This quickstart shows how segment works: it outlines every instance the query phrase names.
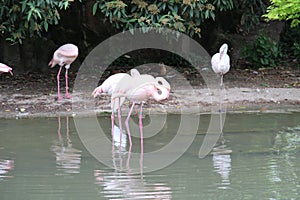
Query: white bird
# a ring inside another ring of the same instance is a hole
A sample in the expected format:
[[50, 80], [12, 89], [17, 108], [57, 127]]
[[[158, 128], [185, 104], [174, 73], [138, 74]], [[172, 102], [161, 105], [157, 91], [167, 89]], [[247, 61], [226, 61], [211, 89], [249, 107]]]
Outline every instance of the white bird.
[[125, 126], [126, 124], [130, 145], [131, 148], [132, 144], [131, 137], [128, 124], [132, 111], [136, 102], [141, 102], [140, 108], [139, 123], [140, 130], [141, 134], [141, 149], [143, 146], [142, 119], [142, 110], [143, 102], [151, 97], [155, 99], [156, 101], [160, 101], [168, 98], [170, 91], [170, 85], [164, 78], [160, 77], [154, 78], [153, 76], [145, 74], [141, 74], [135, 69], [131, 69], [131, 78], [128, 79], [120, 84], [116, 87], [115, 92], [112, 96], [112, 100], [116, 98], [125, 97], [132, 101], [132, 105], [128, 115], [125, 121]]
[[[114, 74], [107, 78], [101, 85], [94, 89], [93, 93], [91, 94], [95, 97], [96, 97], [102, 94], [107, 94], [111, 96], [115, 91], [116, 88], [118, 84], [120, 84], [121, 80], [125, 80], [132, 77], [129, 74], [125, 73], [116, 73], [118, 74]], [[114, 112], [118, 107], [118, 102], [111, 102], [111, 107], [113, 110]], [[120, 106], [122, 105], [125, 99], [126, 98], [121, 98], [120, 101]]]
[[[125, 122], [127, 126], [133, 108], [136, 102], [141, 102], [146, 100], [151, 97], [158, 101], [168, 98], [170, 90], [170, 85], [164, 78], [160, 77], [154, 78], [153, 76], [145, 74], [140, 74], [137, 69], [132, 69], [130, 72], [131, 75], [124, 73], [120, 73], [112, 75], [108, 78], [99, 86], [93, 91], [92, 95], [95, 97], [101, 94], [107, 94], [111, 96], [111, 103], [112, 113], [111, 117], [112, 121], [112, 134], [114, 130], [114, 111], [118, 108], [118, 115], [120, 130], [122, 130], [121, 114], [121, 107], [126, 97], [127, 98], [134, 103], [133, 104], [130, 110], [127, 118]], [[132, 144], [130, 134], [129, 132], [129, 137], [130, 145]], [[140, 112], [142, 112], [142, 103], [141, 105]]]
[[211, 60], [211, 63], [213, 71], [217, 74], [221, 76], [220, 87], [221, 89], [223, 85], [223, 75], [227, 73], [229, 71], [230, 67], [230, 59], [228, 55], [227, 54], [228, 46], [225, 42], [220, 48], [219, 53], [214, 54]]
[[[116, 87], [119, 93], [125, 93], [129, 91], [133, 88], [142, 84], [153, 82], [157, 85], [166, 88], [169, 92], [171, 87], [169, 83], [163, 78], [162, 77], [158, 77], [154, 78], [152, 75], [142, 74], [142, 75], [135, 69], [130, 70], [131, 76], [129, 74], [125, 73], [120, 73], [112, 75], [105, 80], [101, 85], [94, 89], [92, 95], [95, 97], [102, 94], [107, 94], [111, 96], [115, 96]], [[113, 112], [117, 109], [120, 109], [125, 99], [126, 98], [122, 96], [116, 99], [120, 100], [118, 101], [117, 102], [115, 98], [112, 98], [111, 103], [112, 112]]]
[[[112, 96], [115, 92], [117, 86], [123, 82], [125, 82], [132, 77], [129, 74], [125, 73], [116, 73], [118, 74], [114, 74], [107, 78], [101, 85], [94, 89], [93, 93], [91, 94], [95, 97], [99, 96], [97, 95], [106, 94]], [[121, 111], [121, 107], [124, 101], [125, 101], [125, 97], [120, 97], [116, 99], [111, 99], [111, 107], [112, 111], [111, 115], [112, 131], [112, 138], [114, 141], [114, 126], [115, 128], [114, 121], [114, 114], [116, 109], [118, 109], [118, 118], [120, 129], [120, 143], [122, 139], [122, 130]]]

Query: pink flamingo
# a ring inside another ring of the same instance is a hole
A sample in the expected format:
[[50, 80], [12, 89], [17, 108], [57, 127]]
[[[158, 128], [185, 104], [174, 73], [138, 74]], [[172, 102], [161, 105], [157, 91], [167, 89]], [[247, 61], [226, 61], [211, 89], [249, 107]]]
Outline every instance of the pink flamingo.
[[5, 72], [9, 72], [12, 76], [13, 75], [12, 70], [12, 68], [2, 63], [0, 63], [0, 74]]
[[220, 87], [221, 89], [223, 85], [223, 75], [227, 73], [229, 71], [230, 67], [230, 59], [228, 55], [227, 54], [228, 46], [226, 43], [222, 45], [219, 50], [219, 53], [214, 54], [211, 60], [212, 68], [215, 73], [220, 75], [221, 76]]
[[[131, 100], [134, 101], [128, 116], [126, 120], [126, 126], [128, 126], [128, 122], [132, 111], [134, 106], [137, 101], [143, 101], [151, 97], [159, 101], [168, 97], [170, 90], [170, 85], [164, 78], [160, 77], [154, 78], [153, 76], [144, 74], [141, 75], [136, 69], [132, 69], [130, 72], [131, 75], [124, 73], [120, 73], [112, 75], [93, 91], [92, 95], [95, 97], [101, 94], [107, 94], [111, 95], [111, 103], [112, 113], [111, 117], [112, 121], [112, 132], [113, 134], [114, 120], [114, 112], [117, 107], [118, 111], [118, 115], [120, 130], [122, 130], [121, 121], [121, 107], [126, 97]], [[161, 94], [158, 94], [158, 88], [161, 92]], [[142, 103], [141, 105], [141, 114], [142, 112]], [[132, 144], [130, 136], [129, 138], [131, 144]], [[120, 138], [122, 137], [120, 134]], [[115, 100], [118, 99], [118, 101]], [[141, 120], [140, 123], [141, 126]]]
[[160, 101], [168, 98], [170, 91], [170, 84], [166, 80], [161, 77], [154, 78], [153, 76], [145, 74], [140, 75], [140, 73], [135, 69], [131, 69], [131, 78], [126, 80], [127, 81], [123, 83], [116, 86], [115, 91], [112, 95], [112, 100], [116, 98], [125, 97], [129, 99], [129, 100], [133, 102], [131, 108], [125, 121], [125, 126], [126, 124], [130, 145], [130, 149], [132, 145], [132, 142], [128, 123], [133, 109], [136, 103], [140, 102], [139, 124], [141, 136], [141, 147], [143, 147], [143, 142], [142, 119], [142, 112], [143, 102], [151, 97], [155, 99], [156, 101]]
[[[125, 73], [120, 73], [112, 75], [105, 80], [101, 85], [94, 89], [93, 93], [91, 94], [95, 97], [102, 94], [107, 94], [111, 96], [115, 93], [116, 88], [118, 84], [122, 84], [121, 81], [126, 82], [126, 80], [130, 79], [131, 77], [129, 74]], [[118, 110], [118, 117], [120, 129], [121, 133], [122, 133], [121, 111], [121, 107], [125, 99], [125, 97], [122, 97], [118, 98], [118, 101], [112, 100], [111, 101], [111, 106], [112, 112], [111, 116], [112, 128], [112, 137], [114, 134], [114, 113], [117, 108]], [[120, 134], [120, 138], [122, 137]]]
[[60, 74], [63, 66], [65, 66], [66, 72], [65, 71], [66, 90], [66, 95], [65, 93], [66, 98], [71, 98], [71, 96], [68, 92], [68, 69], [69, 69], [72, 62], [77, 58], [78, 54], [78, 47], [72, 44], [65, 44], [58, 48], [54, 53], [53, 57], [49, 63], [48, 65], [50, 66], [51, 64], [51, 68], [58, 64], [60, 67], [60, 68], [57, 75], [58, 93], [58, 100], [60, 100], [63, 98], [60, 94]]
[[[118, 84], [120, 84], [121, 80], [125, 80], [131, 77], [130, 76], [130, 75], [126, 73], [119, 73], [112, 75], [105, 80], [101, 85], [94, 89], [93, 93], [91, 94], [95, 97], [96, 97], [102, 94], [107, 94], [111, 96], [115, 91], [116, 88]], [[125, 99], [126, 98], [123, 98], [119, 101], [121, 102], [111, 102], [111, 108], [112, 108], [114, 112], [117, 105], [116, 104], [116, 103], [122, 105]]]

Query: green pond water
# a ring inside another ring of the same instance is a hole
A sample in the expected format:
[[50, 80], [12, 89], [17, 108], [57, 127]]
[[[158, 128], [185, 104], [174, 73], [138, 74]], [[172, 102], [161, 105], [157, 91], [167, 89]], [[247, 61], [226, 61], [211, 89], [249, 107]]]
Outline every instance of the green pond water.
[[[203, 142], [210, 119], [210, 115], [201, 115], [197, 134], [192, 132], [193, 128], [185, 128], [183, 135], [192, 139], [192, 143], [177, 160], [176, 155], [182, 149], [180, 143], [170, 152], [166, 154], [161, 153], [158, 157], [149, 157], [148, 154], [164, 147], [175, 137], [181, 119], [179, 115], [168, 115], [163, 123], [163, 127], [157, 135], [148, 135], [146, 128], [150, 121], [147, 116], [143, 119], [144, 128], [144, 147], [141, 152], [140, 140], [136, 129], [131, 124], [131, 133], [133, 137], [133, 146], [130, 150], [128, 139], [123, 135], [122, 143], [115, 142], [105, 145], [96, 141], [111, 141], [111, 126], [110, 117], [98, 117], [97, 119], [102, 130], [105, 135], [93, 136], [86, 138], [82, 135], [72, 117], [28, 119], [0, 119], [0, 200], [30, 200], [101, 199], [275, 199], [300, 199], [300, 113], [296, 113], [234, 114], [227, 114], [223, 134], [208, 156], [200, 159], [198, 153]], [[171, 158], [176, 158], [170, 165], [151, 171], [151, 167], [154, 162], [158, 164]], [[84, 118], [86, 133], [93, 129], [89, 122], [89, 118]], [[93, 151], [103, 155], [100, 161]], [[138, 123], [137, 116], [133, 116], [134, 124]], [[161, 119], [159, 115], [153, 115], [154, 119]], [[94, 143], [92, 150], [87, 146]], [[119, 130], [116, 125], [114, 129], [115, 133]], [[185, 136], [181, 141], [183, 146]], [[200, 116], [190, 116], [196, 118]]]

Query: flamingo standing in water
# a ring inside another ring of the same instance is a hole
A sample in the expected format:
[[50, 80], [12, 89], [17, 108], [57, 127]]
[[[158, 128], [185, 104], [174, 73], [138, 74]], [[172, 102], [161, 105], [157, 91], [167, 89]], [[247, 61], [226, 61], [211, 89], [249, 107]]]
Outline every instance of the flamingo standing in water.
[[127, 80], [125, 84], [120, 84], [116, 87], [115, 92], [112, 96], [112, 100], [116, 98], [125, 97], [132, 101], [132, 105], [127, 117], [125, 121], [125, 126], [126, 124], [130, 145], [130, 149], [132, 145], [132, 142], [128, 123], [133, 109], [136, 103], [140, 102], [139, 124], [141, 136], [141, 149], [143, 149], [143, 143], [142, 120], [142, 110], [143, 102], [151, 97], [155, 99], [156, 101], [160, 101], [168, 98], [170, 91], [170, 85], [164, 78], [160, 77], [154, 78], [153, 76], [145, 74], [140, 75], [140, 73], [135, 69], [131, 69], [131, 78]]
[[78, 47], [72, 44], [65, 44], [58, 48], [54, 53], [53, 57], [49, 63], [48, 65], [50, 66], [51, 64], [51, 68], [58, 64], [60, 67], [57, 75], [58, 93], [58, 100], [60, 100], [63, 98], [60, 94], [60, 74], [63, 66], [65, 66], [66, 71], [65, 71], [66, 91], [65, 97], [67, 98], [71, 98], [71, 96], [68, 92], [68, 70], [70, 67], [71, 63], [77, 58], [78, 54]]
[[228, 55], [227, 54], [228, 46], [226, 43], [222, 45], [219, 50], [219, 53], [214, 54], [211, 60], [211, 63], [213, 71], [217, 74], [221, 76], [220, 84], [220, 88], [224, 87], [223, 86], [223, 75], [227, 73], [229, 71], [230, 67], [230, 59]]
[[[118, 84], [122, 84], [121, 82], [123, 79], [123, 82], [131, 78], [131, 77], [129, 74], [125, 73], [120, 73], [112, 75], [105, 80], [101, 85], [94, 89], [93, 93], [91, 94], [95, 97], [102, 94], [107, 94], [111, 96], [115, 93], [115, 90]], [[121, 112], [121, 107], [125, 99], [125, 97], [121, 97], [117, 99], [119, 100], [117, 101], [111, 101], [111, 106], [112, 112], [111, 116], [112, 128], [112, 137], [114, 134], [114, 113], [117, 108], [118, 110], [118, 117], [120, 129], [121, 134], [122, 132]], [[120, 138], [122, 137], [120, 134]]]
[[9, 72], [12, 76], [13, 75], [12, 70], [12, 68], [2, 63], [0, 63], [0, 74], [5, 72]]
[[[120, 73], [112, 75], [93, 91], [92, 95], [95, 97], [101, 94], [107, 94], [111, 95], [111, 99], [112, 115], [111, 114], [112, 122], [112, 131], [113, 133], [114, 119], [114, 111], [117, 106], [118, 110], [118, 115], [120, 128], [121, 130], [121, 106], [125, 99], [125, 97], [134, 102], [133, 103], [128, 116], [125, 122], [128, 128], [128, 122], [134, 106], [136, 102], [145, 100], [152, 97], [158, 101], [165, 99], [169, 96], [170, 89], [170, 85], [164, 78], [160, 77], [154, 78], [153, 76], [144, 74], [141, 75], [135, 68], [130, 71], [130, 75], [126, 73]], [[130, 134], [128, 131], [130, 144], [132, 144]], [[142, 105], [141, 103], [140, 114], [142, 114]], [[142, 115], [140, 115], [140, 126], [141, 124], [141, 119]], [[158, 88], [159, 89], [161, 93], [158, 92]], [[118, 100], [116, 103], [116, 98]]]

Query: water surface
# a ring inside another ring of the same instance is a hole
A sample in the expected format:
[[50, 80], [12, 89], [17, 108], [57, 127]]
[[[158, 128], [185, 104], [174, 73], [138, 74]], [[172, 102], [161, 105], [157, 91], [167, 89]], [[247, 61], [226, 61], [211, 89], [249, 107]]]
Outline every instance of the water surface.
[[[125, 137], [121, 144], [117, 142], [111, 146], [107, 159], [115, 168], [111, 168], [101, 163], [90, 154], [82, 143], [71, 117], [32, 119], [1, 119], [0, 126], [0, 200], [69, 199], [75, 200], [80, 199], [298, 199], [300, 194], [300, 113], [276, 113], [272, 114], [227, 114], [223, 135], [210, 154], [203, 159], [198, 158], [199, 149], [202, 144], [210, 118], [209, 115], [201, 115], [198, 133], [189, 149], [177, 160], [169, 166], [153, 172], [143, 173], [143, 170], [147, 168], [147, 160], [139, 159], [129, 159], [128, 142]], [[180, 119], [179, 115], [169, 115], [162, 131], [158, 135], [144, 139], [144, 153], [150, 152], [167, 144], [176, 132]], [[98, 119], [102, 127], [110, 138], [110, 117], [99, 117]], [[140, 152], [139, 138], [133, 138], [134, 145], [131, 152]], [[186, 130], [186, 135], [193, 134]], [[144, 121], [145, 126], [147, 122], [147, 116]]]

